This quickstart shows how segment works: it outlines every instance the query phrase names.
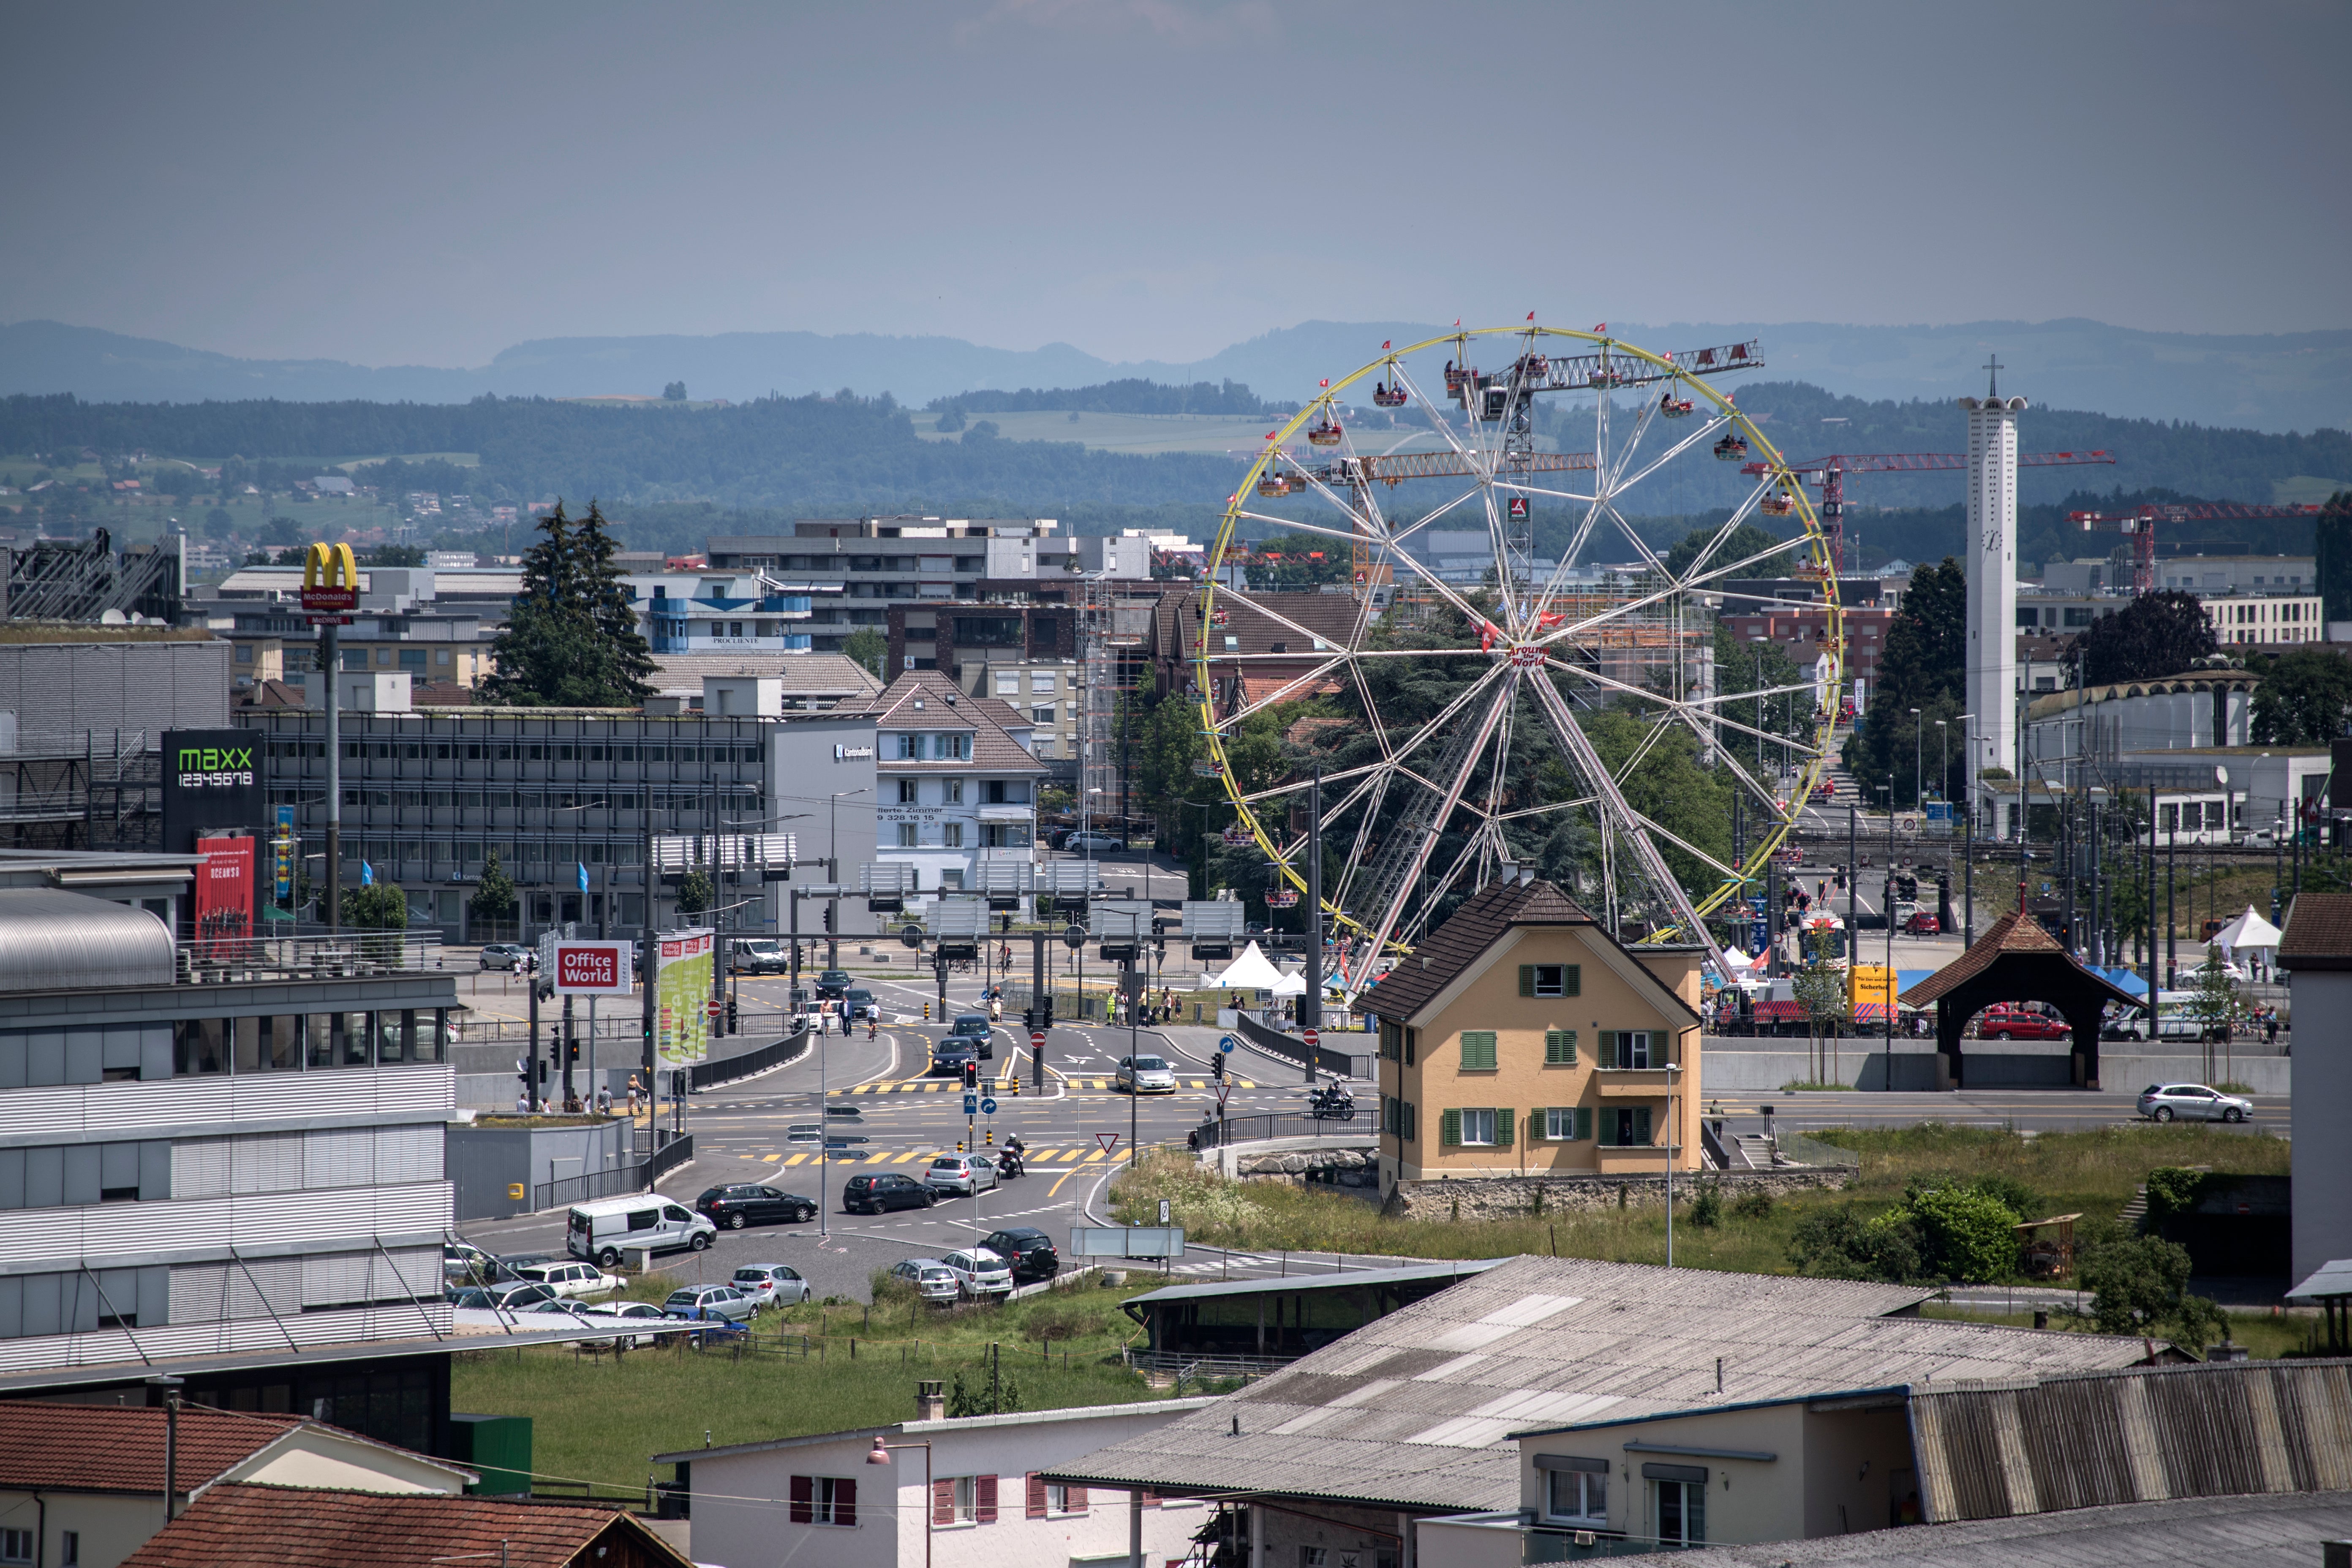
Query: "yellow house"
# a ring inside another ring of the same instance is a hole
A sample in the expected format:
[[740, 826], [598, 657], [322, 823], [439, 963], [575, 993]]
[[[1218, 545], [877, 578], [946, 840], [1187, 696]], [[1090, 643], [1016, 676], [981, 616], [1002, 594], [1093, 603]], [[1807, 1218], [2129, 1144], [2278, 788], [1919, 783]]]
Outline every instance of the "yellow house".
[[1521, 873], [1482, 889], [1370, 991], [1365, 1006], [1379, 1018], [1381, 1188], [1435, 1179], [1559, 1174], [1653, 1174], [1700, 1165], [1700, 949], [1624, 945], [1554, 885]]

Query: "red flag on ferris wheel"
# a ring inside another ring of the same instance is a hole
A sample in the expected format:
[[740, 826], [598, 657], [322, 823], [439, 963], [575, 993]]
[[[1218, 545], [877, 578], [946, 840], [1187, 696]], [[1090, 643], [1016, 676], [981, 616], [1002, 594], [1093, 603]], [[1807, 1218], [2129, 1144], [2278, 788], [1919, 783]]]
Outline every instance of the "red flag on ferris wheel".
[[1528, 313], [1526, 320], [1531, 323], [1535, 319], [1535, 312], [1532, 310]]
[[1382, 348], [1384, 352], [1390, 351], [1391, 347], [1391, 340], [1383, 340]]
[[1591, 331], [1597, 333], [1604, 333], [1607, 330], [1607, 323], [1603, 321], [1595, 324]]

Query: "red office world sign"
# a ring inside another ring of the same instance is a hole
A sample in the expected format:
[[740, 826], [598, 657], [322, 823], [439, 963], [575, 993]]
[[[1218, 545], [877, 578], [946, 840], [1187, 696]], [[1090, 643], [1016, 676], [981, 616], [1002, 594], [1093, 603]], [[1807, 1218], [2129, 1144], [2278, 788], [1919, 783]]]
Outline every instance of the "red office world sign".
[[634, 994], [633, 944], [627, 942], [560, 939], [554, 942], [552, 974], [555, 990], [560, 994], [625, 995]]

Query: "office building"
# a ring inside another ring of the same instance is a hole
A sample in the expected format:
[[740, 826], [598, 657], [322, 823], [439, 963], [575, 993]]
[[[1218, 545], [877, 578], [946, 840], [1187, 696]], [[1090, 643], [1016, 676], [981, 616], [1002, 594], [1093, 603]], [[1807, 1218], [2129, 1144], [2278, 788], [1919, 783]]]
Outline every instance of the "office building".
[[[812, 611], [804, 626], [813, 650], [838, 652], [843, 639], [860, 626], [884, 631], [891, 603], [933, 600], [969, 601], [989, 596], [984, 591], [1064, 590], [1081, 568], [1076, 542], [1058, 533], [1054, 520], [963, 520], [904, 516], [798, 521], [790, 535], [712, 537], [707, 549], [709, 571], [763, 572], [811, 584]], [[1150, 574], [1148, 540], [1129, 553], [1141, 558], [1143, 577]], [[818, 584], [839, 584], [837, 592], [819, 595]]]
[[1079, 611], [1072, 605], [999, 600], [929, 605], [898, 604], [888, 609], [887, 668], [896, 676], [910, 671], [940, 670], [971, 697], [993, 699], [1023, 711], [1033, 729], [1031, 752], [1042, 762], [1075, 764], [1078, 734], [1081, 675]]

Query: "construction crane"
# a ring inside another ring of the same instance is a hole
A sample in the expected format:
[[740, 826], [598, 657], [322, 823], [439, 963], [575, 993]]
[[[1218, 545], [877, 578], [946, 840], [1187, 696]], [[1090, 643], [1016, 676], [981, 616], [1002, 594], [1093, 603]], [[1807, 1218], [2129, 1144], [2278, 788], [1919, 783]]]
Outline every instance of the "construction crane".
[[2114, 530], [2129, 536], [2133, 545], [2133, 594], [2143, 597], [2156, 590], [2156, 526], [2158, 521], [2176, 523], [2194, 521], [2288, 518], [2316, 515], [2324, 509], [2317, 504], [2270, 505], [2223, 502], [2202, 504], [2158, 504], [2143, 506], [2128, 512], [2073, 511], [2068, 514], [2069, 522], [2087, 531]]
[[[1952, 470], [1965, 468], [1970, 460], [1963, 454], [1882, 454], [1874, 455], [1834, 455], [1787, 466], [1801, 482], [1820, 486], [1822, 495], [1817, 510], [1837, 576], [1844, 575], [1843, 521], [1845, 498], [1843, 480], [1846, 473]], [[2016, 459], [2019, 467], [2112, 465], [2117, 459], [2105, 450], [2021, 455]], [[1769, 464], [1759, 461], [1743, 464], [1741, 473], [1758, 477], [1771, 471]]]

